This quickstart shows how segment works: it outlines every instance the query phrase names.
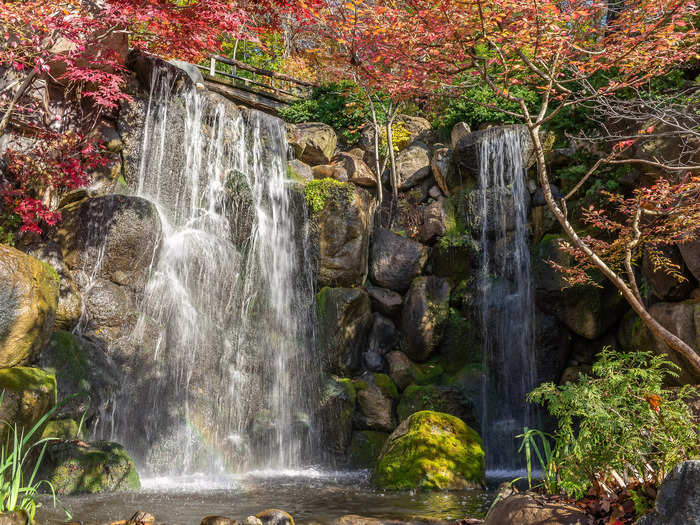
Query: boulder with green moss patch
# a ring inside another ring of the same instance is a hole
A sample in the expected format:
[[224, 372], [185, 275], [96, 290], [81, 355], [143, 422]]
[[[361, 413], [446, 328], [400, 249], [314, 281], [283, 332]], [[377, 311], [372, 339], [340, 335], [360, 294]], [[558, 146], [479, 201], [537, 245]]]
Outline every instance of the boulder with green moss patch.
[[442, 412], [458, 417], [472, 426], [478, 427], [478, 423], [474, 414], [474, 407], [472, 401], [458, 388], [454, 386], [438, 385], [419, 385], [415, 384], [406, 388], [397, 407], [397, 413], [400, 420], [404, 420], [414, 413], [426, 410]]
[[387, 432], [369, 431], [358, 431], [352, 433], [352, 439], [349, 452], [350, 464], [353, 468], [375, 468], [380, 454], [386, 441], [389, 436]]
[[401, 423], [388, 439], [383, 449], [372, 479], [376, 486], [387, 489], [417, 489], [459, 490], [484, 485], [485, 476], [484, 453], [480, 436], [457, 417], [438, 412], [422, 411], [412, 415]]
[[322, 392], [318, 414], [323, 447], [336, 460], [343, 460], [351, 441], [353, 416], [355, 411], [357, 395], [353, 380], [331, 376], [325, 382]]
[[354, 419], [355, 428], [390, 432], [396, 425], [396, 420], [394, 414], [394, 405], [398, 397], [398, 390], [390, 377], [385, 374], [373, 373], [366, 373], [354, 381], [357, 394], [357, 408]]
[[50, 337], [54, 327], [59, 295], [59, 277], [55, 270], [48, 265], [11, 247], [0, 244], [0, 369], [30, 363], [37, 357]]
[[57, 493], [62, 495], [89, 494], [135, 490], [140, 488], [140, 480], [133, 462], [122, 445], [103, 441], [91, 443], [70, 441], [53, 443], [48, 446], [40, 471], [40, 479], [49, 481]]
[[[5, 392], [0, 409], [0, 421], [13, 425], [17, 425], [18, 429], [23, 429], [25, 434], [54, 406], [56, 399], [56, 380], [54, 375], [37, 368], [25, 367], [16, 367], [5, 369], [0, 369], [0, 392]], [[7, 425], [0, 425], [0, 442], [3, 443], [8, 431]]]
[[69, 440], [76, 439], [82, 436], [82, 430], [80, 427], [79, 423], [72, 419], [61, 419], [59, 420], [54, 420], [47, 423], [41, 436], [42, 439], [50, 439]]

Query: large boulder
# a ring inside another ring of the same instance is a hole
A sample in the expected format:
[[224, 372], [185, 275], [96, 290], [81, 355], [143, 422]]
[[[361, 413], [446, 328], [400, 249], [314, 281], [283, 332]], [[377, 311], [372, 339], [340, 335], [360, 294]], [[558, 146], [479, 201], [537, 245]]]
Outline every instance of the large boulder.
[[574, 505], [562, 502], [549, 502], [528, 494], [517, 493], [497, 501], [492, 507], [487, 515], [484, 525], [584, 525], [592, 525], [594, 522], [593, 518]]
[[440, 385], [420, 385], [414, 384], [407, 387], [403, 393], [397, 407], [398, 420], [404, 420], [414, 413], [426, 410], [430, 410], [449, 414], [459, 418], [474, 428], [478, 428], [479, 424], [475, 416], [473, 403], [457, 387]]
[[431, 175], [431, 152], [429, 147], [425, 144], [421, 142], [414, 142], [396, 156], [396, 169], [399, 187], [400, 190], [407, 190], [413, 187]]
[[700, 460], [683, 461], [675, 467], [663, 482], [657, 494], [654, 511], [638, 520], [637, 525], [700, 525]]
[[91, 494], [135, 490], [140, 488], [140, 480], [133, 462], [123, 447], [119, 444], [102, 441], [88, 444], [81, 441], [54, 442], [48, 445], [39, 473], [39, 479], [49, 481], [58, 495]]
[[327, 287], [320, 290], [316, 297], [319, 325], [319, 331], [318, 338], [320, 351], [326, 366], [330, 372], [342, 375], [350, 375], [359, 368], [361, 350], [365, 348], [369, 332], [373, 323], [373, 319], [368, 295], [363, 290], [354, 288], [331, 288]]
[[386, 316], [394, 319], [398, 317], [400, 314], [403, 302], [402, 296], [398, 293], [384, 288], [370, 286], [366, 289], [371, 301], [372, 308]]
[[[56, 397], [56, 379], [54, 375], [37, 368], [25, 367], [13, 367], [15, 368], [0, 369], [0, 392], [4, 392], [4, 397], [0, 406], [0, 443], [4, 443], [9, 429], [8, 425], [17, 425], [18, 430], [26, 435], [54, 405]], [[36, 435], [37, 439], [41, 434], [41, 430]]]
[[16, 366], [29, 363], [37, 357], [50, 337], [53, 330], [59, 296], [59, 276], [50, 266], [9, 246], [0, 244], [0, 368]]
[[568, 286], [561, 272], [550, 265], [550, 260], [564, 267], [572, 264], [571, 256], [562, 250], [559, 244], [560, 237], [553, 235], [546, 235], [536, 248], [533, 271], [535, 280], [537, 303], [541, 310], [556, 317], [574, 333], [591, 340], [599, 338], [618, 322], [625, 311], [625, 301], [617, 290], [606, 280], [599, 278], [600, 286], [586, 285]]
[[354, 428], [390, 432], [397, 426], [393, 413], [394, 402], [398, 397], [398, 392], [396, 387], [387, 375], [374, 373], [365, 373], [358, 379], [354, 381], [357, 393], [357, 409], [354, 419]]
[[444, 195], [449, 196], [461, 185], [461, 180], [454, 165], [453, 150], [446, 148], [440, 148], [434, 152], [431, 161], [431, 167], [432, 173], [440, 189]]
[[323, 447], [335, 462], [341, 461], [345, 458], [347, 449], [350, 445], [352, 436], [352, 423], [356, 405], [357, 393], [352, 380], [331, 376], [326, 381], [323, 387], [319, 411], [320, 428]]
[[463, 122], [458, 122], [453, 128], [450, 135], [450, 143], [452, 148], [455, 149], [458, 145], [461, 140], [472, 133], [471, 128], [467, 123]]
[[402, 391], [414, 382], [417, 373], [416, 371], [417, 367], [408, 357], [406, 354], [400, 351], [393, 351], [386, 354], [386, 359], [388, 367], [389, 375], [400, 390]]
[[419, 243], [398, 235], [387, 229], [380, 228], [373, 234], [370, 252], [370, 277], [375, 284], [402, 293], [408, 290], [413, 279], [421, 273], [427, 260], [428, 253], [426, 247]]
[[405, 352], [412, 359], [425, 362], [438, 347], [444, 334], [446, 323], [449, 316], [450, 285], [446, 279], [433, 276], [415, 278], [406, 297], [401, 319], [401, 328], [406, 339]]
[[401, 423], [388, 439], [383, 449], [372, 478], [373, 483], [383, 489], [419, 489], [459, 490], [484, 485], [485, 479], [484, 452], [480, 436], [460, 419], [450, 415], [431, 411], [416, 412]]
[[350, 466], [354, 468], [369, 469], [373, 469], [376, 465], [384, 445], [389, 435], [385, 432], [371, 431], [366, 430], [353, 432], [352, 439], [349, 451]]
[[420, 229], [420, 240], [424, 243], [430, 244], [438, 238], [444, 236], [447, 231], [447, 215], [444, 206], [444, 199], [438, 199], [422, 207], [421, 211], [422, 213]]
[[318, 228], [320, 257], [319, 282], [322, 286], [359, 286], [364, 282], [368, 271], [368, 256], [372, 219], [374, 207], [374, 199], [366, 190], [349, 185], [345, 186], [333, 186], [331, 191], [327, 193], [322, 209], [313, 216]]
[[288, 142], [293, 149], [297, 158], [303, 162], [311, 166], [330, 164], [336, 150], [338, 139], [336, 134], [332, 127], [322, 123], [304, 123], [296, 125], [289, 125], [288, 130]]
[[377, 178], [372, 171], [366, 164], [363, 159], [348, 153], [340, 153], [335, 157], [334, 162], [343, 166], [347, 174], [349, 181], [357, 185], [371, 188], [377, 186]]
[[119, 388], [121, 375], [119, 367], [109, 359], [103, 348], [96, 341], [62, 330], [56, 330], [40, 358], [39, 365], [45, 370], [54, 373], [57, 379], [58, 401], [62, 403], [54, 416], [58, 419], [80, 419], [85, 415], [88, 420], [99, 413], [105, 412], [113, 395]]

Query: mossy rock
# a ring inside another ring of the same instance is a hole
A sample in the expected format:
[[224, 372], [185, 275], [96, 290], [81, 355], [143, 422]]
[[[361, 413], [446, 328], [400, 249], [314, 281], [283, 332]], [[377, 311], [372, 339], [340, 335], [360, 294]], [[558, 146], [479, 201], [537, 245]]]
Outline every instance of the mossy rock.
[[59, 277], [55, 270], [47, 264], [8, 246], [0, 244], [0, 368], [24, 365], [33, 361], [39, 354], [50, 337], [54, 327], [59, 296]]
[[322, 441], [324, 449], [336, 460], [343, 460], [351, 441], [352, 431], [352, 421], [356, 406], [357, 393], [354, 383], [351, 379], [330, 376], [325, 382], [322, 392], [318, 414]]
[[140, 480], [133, 462], [123, 447], [119, 444], [102, 441], [93, 443], [73, 442], [57, 442], [48, 446], [41, 468], [40, 478], [51, 482], [56, 492], [61, 495], [90, 494], [136, 490], [140, 488]]
[[419, 489], [460, 490], [484, 485], [485, 481], [484, 453], [481, 439], [477, 432], [470, 428], [459, 418], [443, 413], [431, 411], [421, 411], [412, 415], [401, 423], [388, 439], [384, 447], [372, 478], [373, 484], [383, 489]]
[[478, 426], [474, 413], [473, 403], [457, 387], [437, 385], [418, 385], [414, 384], [406, 388], [397, 407], [397, 412], [400, 421], [417, 412], [429, 410], [450, 414], [463, 420], [474, 426]]
[[384, 445], [389, 436], [387, 432], [369, 431], [357, 431], [352, 434], [352, 439], [349, 451], [350, 464], [353, 468], [368, 469], [373, 469], [376, 465]]
[[[4, 392], [2, 404], [0, 404], [0, 420], [11, 425], [17, 424], [19, 430], [26, 434], [56, 403], [56, 380], [54, 375], [38, 368], [24, 367], [16, 367], [5, 369], [0, 369], [0, 392]], [[4, 440], [8, 428], [3, 424], [0, 428], [0, 440]], [[37, 437], [42, 434], [39, 430]]]
[[80, 438], [82, 434], [79, 424], [74, 419], [62, 419], [60, 420], [54, 420], [47, 423], [41, 436], [42, 439], [50, 439], [48, 438], [63, 440], [70, 440]]

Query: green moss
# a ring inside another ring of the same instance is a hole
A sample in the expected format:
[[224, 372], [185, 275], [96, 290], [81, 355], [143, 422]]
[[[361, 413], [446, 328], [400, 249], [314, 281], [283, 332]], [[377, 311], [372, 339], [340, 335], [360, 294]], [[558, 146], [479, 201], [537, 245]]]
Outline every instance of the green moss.
[[468, 363], [480, 363], [482, 360], [481, 350], [482, 350], [479, 330], [473, 321], [464, 316], [455, 308], [450, 308], [444, 335], [441, 347], [441, 363], [445, 371], [449, 373], [453, 373], [460, 369]]
[[462, 412], [462, 407], [456, 405], [453, 400], [446, 398], [441, 391], [437, 389], [435, 385], [422, 385], [412, 384], [406, 388], [397, 407], [397, 413], [400, 420], [404, 420], [414, 413], [426, 410], [430, 410], [457, 415]]
[[373, 476], [373, 483], [381, 488], [390, 489], [462, 489], [483, 484], [485, 471], [482, 441], [478, 434], [460, 419], [450, 415], [431, 411], [422, 411], [412, 415], [394, 432], [385, 446]]
[[399, 395], [397, 387], [388, 375], [378, 373], [374, 375], [374, 381], [376, 385], [385, 395], [390, 397], [393, 399], [397, 399]]
[[46, 392], [52, 392], [55, 400], [56, 392], [56, 379], [54, 374], [38, 368], [26, 367], [14, 367], [12, 368], [0, 369], [0, 390], [9, 390], [17, 392], [25, 391], [38, 390]]
[[444, 371], [444, 370], [441, 364], [435, 361], [432, 361], [424, 364], [416, 364], [414, 374], [414, 382], [419, 385], [432, 384], [438, 382]]
[[389, 435], [388, 433], [375, 431], [358, 431], [353, 433], [349, 451], [350, 463], [353, 468], [374, 468], [376, 465], [384, 445]]
[[56, 271], [52, 266], [47, 263], [43, 261], [39, 261], [42, 265], [46, 271], [51, 277], [51, 279], [57, 284], [61, 283], [60, 282], [60, 277]]
[[69, 440], [79, 438], [83, 435], [80, 431], [79, 425], [74, 419], [63, 419], [59, 420], [49, 421], [44, 429], [41, 439], [46, 439], [51, 438], [63, 440]]
[[304, 191], [306, 201], [309, 208], [315, 213], [319, 212], [325, 207], [327, 199], [332, 198], [340, 200], [344, 198], [347, 202], [351, 202], [354, 195], [354, 188], [352, 184], [342, 182], [329, 178], [324, 178], [307, 182]]

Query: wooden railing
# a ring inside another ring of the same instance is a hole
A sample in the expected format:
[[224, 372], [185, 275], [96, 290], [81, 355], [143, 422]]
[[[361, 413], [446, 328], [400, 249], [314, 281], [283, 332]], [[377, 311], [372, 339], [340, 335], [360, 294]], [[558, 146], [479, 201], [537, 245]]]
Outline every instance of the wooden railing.
[[[210, 67], [198, 65], [205, 75], [206, 80], [216, 82], [222, 82], [222, 78], [230, 79], [230, 82], [223, 82], [238, 88], [255, 94], [264, 96], [283, 103], [290, 103], [302, 99], [308, 98], [317, 84], [299, 79], [280, 73], [259, 68], [231, 58], [214, 55], [210, 57]], [[231, 66], [231, 72], [221, 70], [216, 67], [219, 63]], [[251, 74], [250, 78], [241, 76], [238, 71], [245, 71]]]

